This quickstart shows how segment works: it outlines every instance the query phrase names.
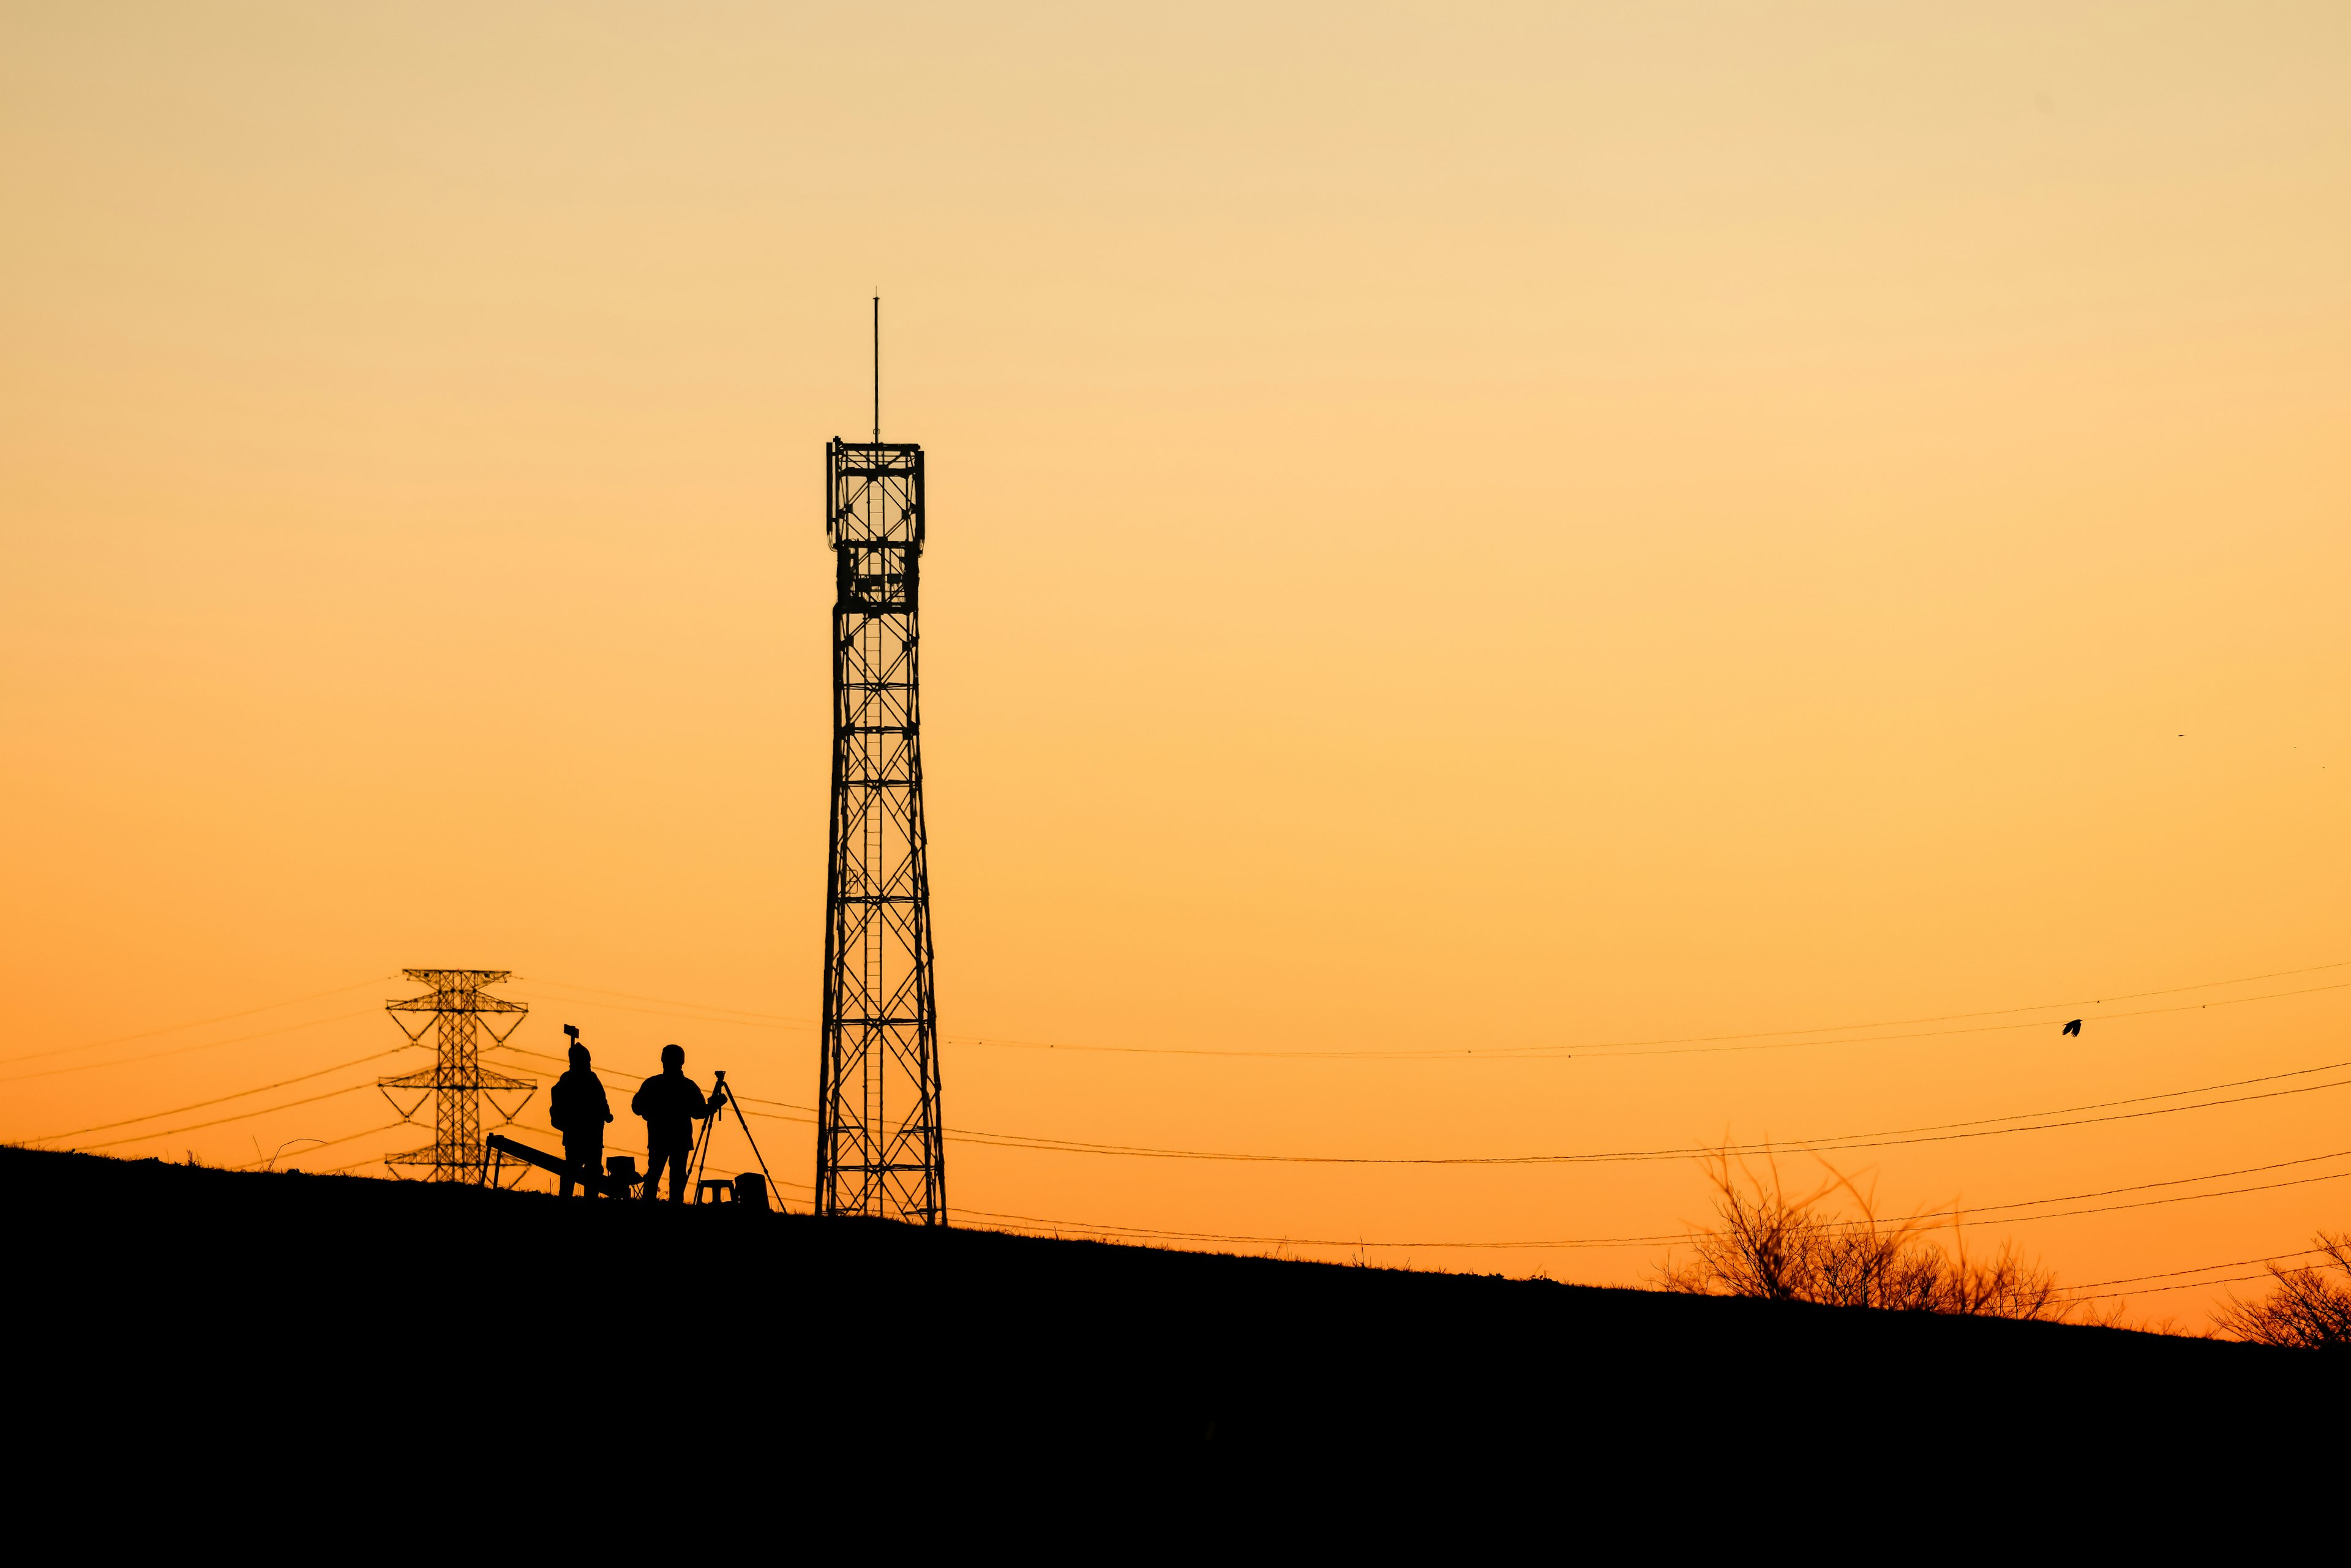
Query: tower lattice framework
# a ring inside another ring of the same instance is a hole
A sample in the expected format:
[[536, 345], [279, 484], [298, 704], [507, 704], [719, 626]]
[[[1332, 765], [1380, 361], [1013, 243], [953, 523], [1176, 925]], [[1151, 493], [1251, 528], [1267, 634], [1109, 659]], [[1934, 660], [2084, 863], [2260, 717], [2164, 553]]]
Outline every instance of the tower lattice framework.
[[[387, 1003], [386, 1010], [412, 1041], [421, 1043], [425, 1031], [437, 1028], [435, 1065], [426, 1071], [379, 1080], [379, 1087], [404, 1120], [413, 1120], [427, 1096], [435, 1100], [435, 1139], [432, 1145], [386, 1156], [385, 1163], [399, 1175], [403, 1167], [415, 1168], [427, 1182], [485, 1181], [488, 1167], [482, 1130], [483, 1096], [510, 1091], [520, 1095], [512, 1112], [501, 1110], [501, 1121], [510, 1121], [535, 1088], [535, 1082], [482, 1067], [479, 1058], [481, 1036], [487, 1034], [494, 1044], [503, 1043], [528, 1012], [528, 1005], [490, 995], [486, 988], [508, 979], [508, 971], [408, 968], [404, 976], [431, 988], [420, 996]], [[422, 1091], [403, 1108], [394, 1091]]]
[[827, 448], [827, 537], [836, 557], [836, 599], [831, 616], [833, 730], [816, 1183], [817, 1212], [881, 1216], [938, 1225], [946, 1223], [939, 1062], [920, 743], [918, 587], [925, 533], [924, 456], [918, 444], [881, 443], [831, 442]]

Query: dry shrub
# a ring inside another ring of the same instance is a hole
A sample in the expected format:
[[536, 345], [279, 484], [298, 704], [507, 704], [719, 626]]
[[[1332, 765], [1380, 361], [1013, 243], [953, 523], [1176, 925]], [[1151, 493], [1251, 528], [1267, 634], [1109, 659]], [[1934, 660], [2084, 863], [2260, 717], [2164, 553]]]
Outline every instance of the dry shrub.
[[2214, 1322], [2223, 1333], [2254, 1343], [2301, 1349], [2351, 1349], [2351, 1289], [2336, 1282], [2328, 1270], [2351, 1278], [2351, 1233], [2335, 1235], [2321, 1232], [2316, 1239], [2326, 1262], [2286, 1268], [2273, 1261], [2267, 1268], [2274, 1284], [2268, 1297], [2250, 1303], [2232, 1298], [2214, 1313]]
[[[1768, 1176], [1760, 1176], [1725, 1152], [1704, 1161], [1713, 1190], [1718, 1227], [1692, 1234], [1693, 1260], [1660, 1268], [1663, 1287], [1674, 1291], [2016, 1319], [2060, 1321], [2073, 1309], [2051, 1270], [2017, 1254], [2009, 1242], [1990, 1260], [1969, 1259], [1959, 1222], [1951, 1218], [1949, 1251], [1934, 1234], [1942, 1228], [1916, 1214], [1895, 1222], [1879, 1218], [1873, 1194], [1822, 1159], [1825, 1176], [1818, 1188], [1792, 1197], [1776, 1156], [1767, 1156]], [[1832, 1202], [1841, 1193], [1851, 1206], [1851, 1214], [1833, 1212]]]

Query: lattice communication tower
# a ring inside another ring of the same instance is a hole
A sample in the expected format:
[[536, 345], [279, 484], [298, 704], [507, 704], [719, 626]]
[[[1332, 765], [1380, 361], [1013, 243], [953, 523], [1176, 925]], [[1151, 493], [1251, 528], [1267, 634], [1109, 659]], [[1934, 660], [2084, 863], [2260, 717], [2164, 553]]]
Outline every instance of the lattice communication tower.
[[[432, 988], [420, 996], [387, 1003], [387, 1011], [413, 1043], [437, 1025], [436, 1062], [427, 1071], [379, 1080], [380, 1089], [405, 1120], [413, 1120], [427, 1096], [435, 1100], [435, 1140], [432, 1145], [385, 1156], [395, 1176], [410, 1166], [433, 1182], [484, 1181], [489, 1168], [483, 1139], [481, 1102], [489, 1093], [503, 1121], [511, 1121], [536, 1086], [533, 1082], [481, 1067], [480, 1035], [487, 1034], [494, 1044], [503, 1043], [528, 1012], [528, 1005], [490, 995], [486, 988], [508, 979], [507, 971], [411, 968], [404, 975]], [[496, 1096], [510, 1092], [520, 1096], [510, 1112], [498, 1105]], [[394, 1093], [395, 1090], [423, 1091], [404, 1108]]]
[[918, 632], [919, 564], [925, 539], [925, 470], [921, 446], [881, 442], [878, 413], [872, 443], [831, 441], [827, 445], [827, 537], [836, 557], [836, 601], [831, 613], [833, 724], [826, 937], [817, 1136], [816, 1205], [819, 1214], [883, 1216], [934, 1225], [946, 1224], [939, 1063], [919, 730]]

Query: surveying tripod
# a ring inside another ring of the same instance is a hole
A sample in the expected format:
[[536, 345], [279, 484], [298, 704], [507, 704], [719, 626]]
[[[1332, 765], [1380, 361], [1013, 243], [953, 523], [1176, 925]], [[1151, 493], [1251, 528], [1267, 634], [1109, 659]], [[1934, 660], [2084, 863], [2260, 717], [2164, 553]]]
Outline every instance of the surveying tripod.
[[732, 1108], [765, 1177], [769, 1204], [780, 1211], [782, 1205], [778, 1192], [735, 1095], [726, 1083], [724, 1069], [715, 1072], [709, 1115], [704, 1120], [688, 1166], [688, 1175], [697, 1205], [705, 1199], [704, 1183], [717, 1125], [721, 1120], [720, 1100]]

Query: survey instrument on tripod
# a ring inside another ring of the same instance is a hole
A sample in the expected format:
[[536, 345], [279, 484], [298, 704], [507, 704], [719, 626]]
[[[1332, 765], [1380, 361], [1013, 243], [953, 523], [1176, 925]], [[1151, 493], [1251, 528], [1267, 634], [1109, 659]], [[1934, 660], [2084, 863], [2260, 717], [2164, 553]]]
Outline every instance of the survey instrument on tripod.
[[[744, 1133], [763, 1176], [758, 1207], [765, 1210], [772, 1200], [780, 1208], [780, 1200], [773, 1197], [777, 1186], [733, 1092], [726, 1083], [725, 1070], [716, 1070], [709, 1102], [709, 1114], [704, 1119], [688, 1170], [689, 1183], [698, 1205], [714, 1190], [706, 1176], [711, 1149], [721, 1116], [721, 1101], [733, 1109], [737, 1122]], [[727, 1188], [736, 1202], [748, 1202], [750, 1194], [737, 1184], [729, 1183]]]

